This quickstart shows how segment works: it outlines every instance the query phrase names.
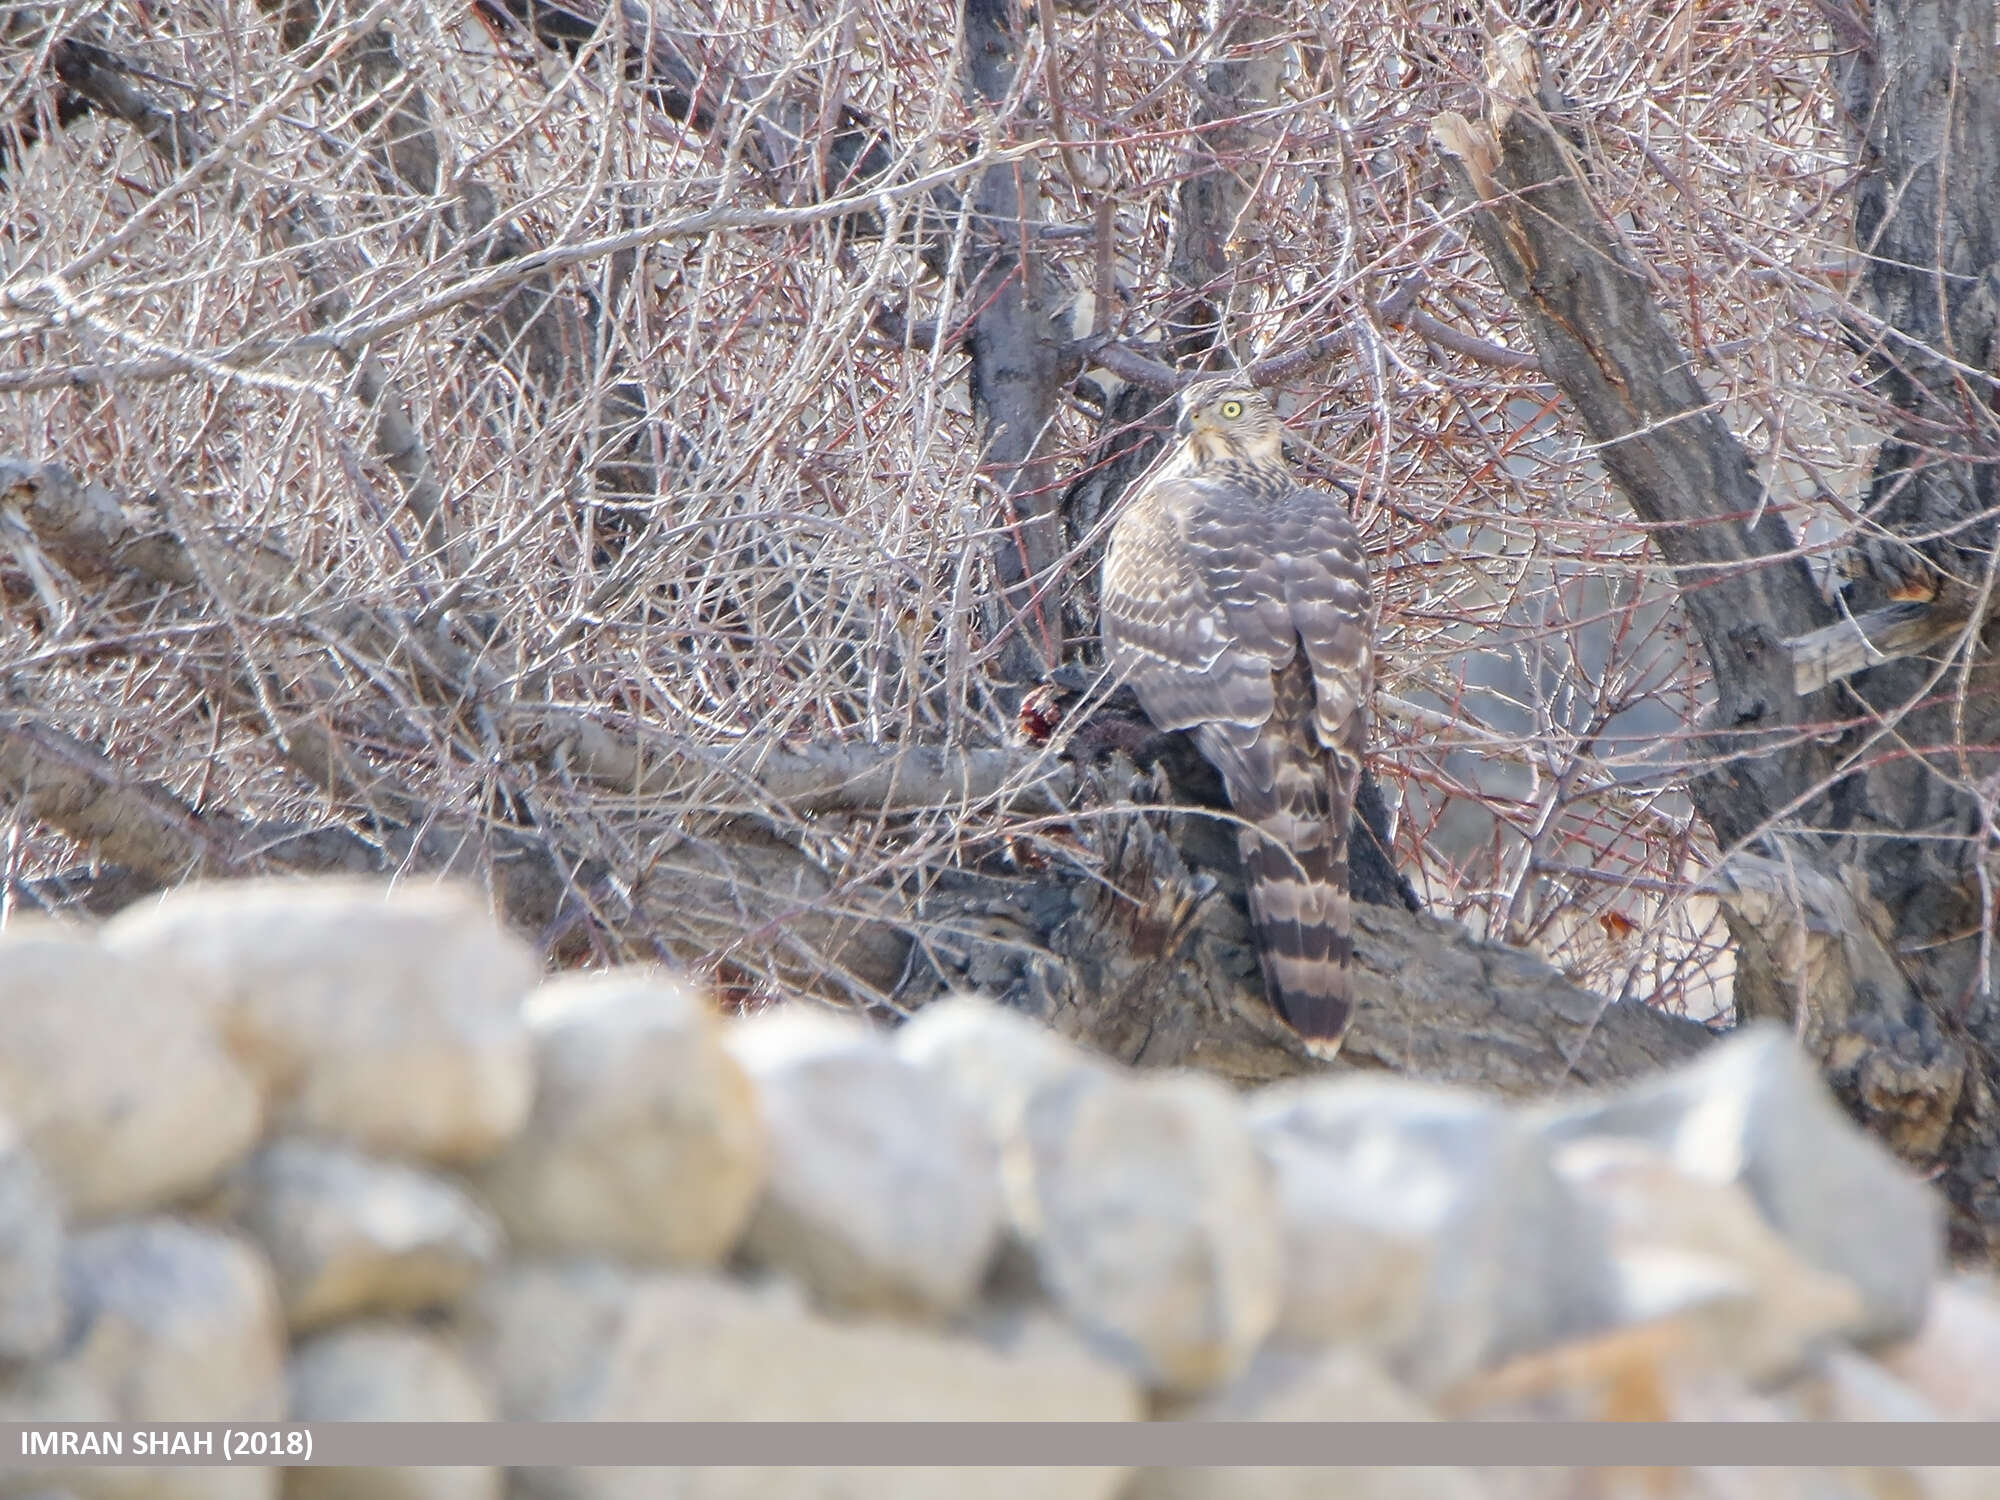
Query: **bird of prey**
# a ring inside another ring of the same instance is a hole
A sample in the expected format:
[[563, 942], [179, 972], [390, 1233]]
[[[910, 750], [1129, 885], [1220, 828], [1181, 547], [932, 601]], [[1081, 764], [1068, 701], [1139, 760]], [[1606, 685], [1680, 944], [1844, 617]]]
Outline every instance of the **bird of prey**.
[[1337, 1053], [1352, 1015], [1348, 835], [1366, 744], [1373, 675], [1375, 614], [1365, 553], [1341, 495], [1300, 484], [1282, 454], [1282, 425], [1266, 397], [1239, 375], [1189, 385], [1178, 400], [1177, 447], [1137, 494], [1113, 528], [1101, 575], [1102, 632], [1110, 664], [1160, 730], [1191, 730], [1202, 753], [1219, 770], [1239, 824], [1238, 839], [1268, 1000], [1312, 1053], [1325, 1058]]

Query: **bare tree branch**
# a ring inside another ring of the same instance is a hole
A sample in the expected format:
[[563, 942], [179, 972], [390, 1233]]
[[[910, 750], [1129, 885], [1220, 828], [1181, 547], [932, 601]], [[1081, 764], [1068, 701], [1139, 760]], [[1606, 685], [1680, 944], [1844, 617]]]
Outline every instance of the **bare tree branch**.
[[[171, 167], [186, 168], [216, 149], [203, 132], [182, 115], [157, 105], [129, 81], [128, 69], [116, 53], [93, 42], [72, 36], [55, 45], [52, 64], [68, 88], [95, 108], [128, 122]], [[403, 501], [422, 526], [427, 540], [434, 548], [446, 544], [441, 491], [427, 449], [414, 424], [409, 401], [377, 357], [335, 345], [335, 350], [350, 369], [356, 395], [376, 415], [376, 447], [404, 485]], [[262, 221], [277, 243], [296, 256], [316, 294], [310, 312], [321, 326], [338, 323], [352, 311], [346, 289], [347, 269], [328, 259], [335, 239], [326, 211], [308, 195], [298, 195]], [[321, 61], [330, 62], [336, 50], [329, 46]]]
[[1579, 167], [1576, 146], [1557, 127], [1570, 106], [1544, 77], [1541, 61], [1525, 34], [1514, 30], [1496, 42], [1488, 77], [1493, 96], [1486, 122], [1475, 124], [1448, 112], [1432, 125], [1459, 192], [1473, 207], [1468, 222], [1534, 336], [1542, 367], [1573, 403], [1599, 445], [1598, 452], [1652, 532], [1652, 539], [1680, 581], [1681, 597], [1705, 646], [1721, 696], [1713, 720], [1720, 748], [1734, 755], [1727, 775], [1708, 779], [1696, 792], [1718, 836], [1728, 842], [1749, 836], [1814, 782], [1819, 750], [1796, 734], [1824, 705], [1797, 695], [1784, 642], [1829, 622], [1829, 612], [1755, 477], [1750, 460], [1693, 377], [1690, 360], [1659, 315], [1646, 275], [1606, 230]]
[[1903, 601], [1857, 616], [1850, 616], [1786, 642], [1797, 692], [1804, 697], [1870, 668], [1923, 653], [1965, 632], [1967, 622], [1922, 601]]

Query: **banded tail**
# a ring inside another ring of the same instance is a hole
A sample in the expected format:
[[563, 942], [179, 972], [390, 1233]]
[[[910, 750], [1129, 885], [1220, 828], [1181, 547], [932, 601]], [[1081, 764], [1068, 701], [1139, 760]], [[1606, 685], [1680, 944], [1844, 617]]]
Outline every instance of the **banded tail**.
[[1248, 751], [1232, 758], [1246, 775], [1226, 775], [1233, 809], [1246, 825], [1239, 828], [1238, 843], [1247, 882], [1248, 902], [1269, 1001], [1316, 1057], [1330, 1058], [1338, 1052], [1353, 1013], [1348, 837], [1359, 772], [1358, 761], [1322, 746], [1316, 730], [1314, 682], [1302, 652], [1275, 676], [1275, 710]]

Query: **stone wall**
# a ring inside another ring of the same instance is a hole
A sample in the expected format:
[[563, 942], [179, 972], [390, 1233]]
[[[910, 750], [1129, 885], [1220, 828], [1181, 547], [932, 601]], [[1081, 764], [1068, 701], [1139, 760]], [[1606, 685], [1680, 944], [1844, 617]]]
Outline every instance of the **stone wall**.
[[[1090, 1057], [1019, 1016], [969, 998], [941, 1001], [894, 1031], [799, 1006], [727, 1022], [683, 979], [650, 969], [551, 980], [469, 893], [446, 887], [251, 883], [189, 887], [89, 931], [16, 921], [0, 946], [0, 1420], [981, 1419], [1584, 1417], [2000, 1417], [2000, 1302], [1985, 1279], [1944, 1274], [1932, 1194], [1846, 1121], [1784, 1033], [1752, 1029], [1685, 1068], [1615, 1094], [1514, 1109], [1468, 1094], [1353, 1070], [1242, 1094], [1199, 1074], [1130, 1072]], [[11, 1478], [12, 1490], [94, 1496], [761, 1497], [1039, 1496], [1141, 1500], [1357, 1495], [1503, 1499], [1551, 1492], [1520, 1471], [1285, 1471], [884, 1470], [629, 1472], [109, 1470]], [[1759, 1477], [1758, 1496], [1976, 1495], [1963, 1470]], [[1688, 1472], [1659, 1494], [1732, 1495], [1722, 1477]]]

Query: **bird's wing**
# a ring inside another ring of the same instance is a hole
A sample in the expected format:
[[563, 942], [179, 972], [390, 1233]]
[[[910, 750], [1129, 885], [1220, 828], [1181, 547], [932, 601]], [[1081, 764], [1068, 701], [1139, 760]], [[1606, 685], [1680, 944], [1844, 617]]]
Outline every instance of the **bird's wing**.
[[1116, 526], [1103, 568], [1101, 598], [1103, 631], [1114, 670], [1130, 684], [1149, 717], [1164, 731], [1212, 724], [1221, 739], [1247, 747], [1273, 712], [1272, 672], [1292, 654], [1282, 588], [1266, 571], [1249, 508], [1233, 502], [1227, 486], [1189, 477], [1163, 477], [1148, 484]]
[[1373, 681], [1376, 618], [1366, 553], [1341, 496], [1330, 491], [1301, 487], [1275, 508], [1269, 543], [1289, 623], [1304, 648], [1316, 689], [1315, 722], [1321, 742], [1344, 757], [1358, 758], [1363, 748]]

